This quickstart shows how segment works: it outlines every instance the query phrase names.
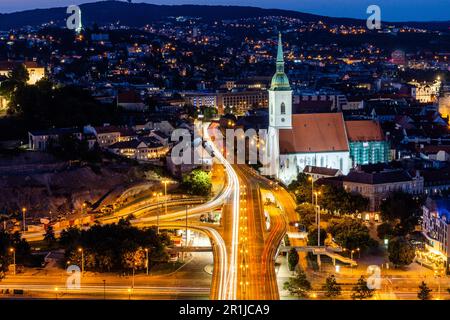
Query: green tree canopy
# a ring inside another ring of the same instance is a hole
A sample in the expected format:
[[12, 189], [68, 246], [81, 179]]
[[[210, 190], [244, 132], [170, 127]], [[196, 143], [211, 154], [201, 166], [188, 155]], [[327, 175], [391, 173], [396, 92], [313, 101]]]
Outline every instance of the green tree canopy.
[[377, 234], [380, 239], [389, 239], [393, 237], [394, 235], [394, 228], [391, 222], [384, 222], [378, 226], [377, 229]]
[[300, 224], [304, 226], [307, 229], [312, 226], [316, 223], [316, 212], [314, 206], [309, 203], [304, 202], [297, 206], [296, 211], [298, 212], [300, 219]]
[[415, 250], [413, 246], [403, 237], [395, 237], [389, 241], [388, 254], [389, 252], [389, 260], [397, 267], [401, 267], [406, 266], [412, 263], [414, 259], [415, 255]]
[[115, 223], [106, 225], [95, 225], [87, 230], [81, 230], [74, 228], [67, 229], [62, 232], [59, 241], [65, 250], [66, 258], [72, 262], [81, 265], [81, 255], [79, 249], [82, 248], [85, 261], [85, 267], [97, 271], [121, 271], [128, 270], [134, 267], [142, 270], [145, 266], [145, 249], [149, 250], [149, 260], [152, 265], [161, 262], [167, 261], [168, 257], [164, 247], [171, 244], [169, 236], [165, 233], [157, 234], [156, 229], [152, 228], [139, 229], [130, 225], [129, 221], [122, 219], [119, 223]]
[[297, 252], [295, 248], [291, 248], [289, 252], [288, 253], [288, 263], [289, 269], [290, 271], [294, 271], [299, 261], [299, 257]]
[[369, 229], [360, 221], [355, 219], [347, 218], [342, 219], [330, 219], [327, 231], [330, 233], [336, 242], [338, 244], [344, 248], [351, 250], [354, 250], [358, 248], [362, 250], [376, 245], [376, 241], [371, 238], [369, 234]]
[[334, 275], [331, 275], [326, 278], [326, 283], [322, 286], [322, 290], [325, 291], [325, 297], [332, 299], [337, 297], [341, 295], [341, 291], [342, 291], [341, 285], [338, 284]]
[[432, 291], [427, 285], [423, 280], [419, 286], [419, 290], [418, 295], [417, 295], [420, 300], [430, 300], [431, 298], [431, 293]]
[[29, 74], [24, 64], [18, 64], [10, 71], [6, 80], [0, 83], [0, 94], [4, 96], [9, 100], [12, 96], [15, 90], [26, 85], [26, 84], [29, 79]]
[[31, 257], [31, 248], [29, 244], [25, 239], [21, 239], [21, 235], [17, 232], [12, 234], [4, 231], [0, 231], [0, 271], [7, 271], [9, 266], [9, 265], [13, 263], [13, 255], [10, 249], [14, 250], [17, 264], [23, 263], [24, 264], [29, 262]]
[[294, 193], [296, 197], [297, 203], [301, 204], [302, 203], [307, 202], [311, 203], [312, 199], [312, 187], [311, 183], [308, 179], [309, 177], [307, 174], [303, 173], [299, 173], [296, 180], [293, 181], [288, 187], [288, 189]]
[[[316, 225], [312, 225], [308, 230], [308, 245], [311, 246], [317, 246], [318, 244], [318, 229]], [[325, 245], [325, 241], [327, 237], [327, 233], [325, 229], [321, 228], [320, 231], [320, 246], [324, 246]]]
[[367, 282], [364, 277], [365, 276], [361, 276], [356, 284], [352, 289], [352, 296], [351, 294], [352, 299], [361, 299], [359, 300], [370, 298], [372, 297], [374, 293], [374, 289], [369, 289], [367, 285]]
[[284, 285], [284, 289], [289, 291], [290, 294], [293, 295], [303, 298], [304, 298], [308, 297], [308, 293], [312, 288], [311, 284], [307, 278], [305, 272], [301, 270], [300, 270], [295, 277], [289, 279], [289, 281], [285, 282]]
[[395, 227], [395, 235], [405, 235], [413, 231], [418, 222], [418, 220], [422, 213], [421, 206], [424, 199], [418, 199], [410, 194], [402, 192], [394, 192], [384, 201], [380, 205], [381, 216], [383, 220], [393, 223]]
[[[321, 194], [318, 200], [321, 207], [330, 211], [338, 211], [342, 213], [355, 213], [356, 211], [361, 212], [367, 209], [369, 202], [367, 198], [365, 198], [359, 194], [347, 192], [344, 188], [328, 185], [315, 185], [314, 186], [315, 191], [320, 191]], [[304, 173], [299, 173], [296, 180], [291, 183], [288, 187], [289, 190], [295, 194], [298, 205], [299, 204], [306, 202], [312, 203], [312, 185], [308, 175]]]
[[183, 177], [182, 186], [188, 191], [186, 192], [190, 194], [202, 196], [206, 196], [210, 194], [212, 188], [211, 175], [205, 171], [197, 169], [191, 172]]

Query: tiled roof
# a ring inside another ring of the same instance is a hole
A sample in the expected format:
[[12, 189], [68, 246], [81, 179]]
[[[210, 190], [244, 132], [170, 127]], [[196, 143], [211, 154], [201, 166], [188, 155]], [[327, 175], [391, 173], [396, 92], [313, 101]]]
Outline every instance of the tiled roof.
[[344, 121], [341, 113], [320, 113], [318, 114], [298, 114], [292, 115], [292, 129], [279, 129], [279, 142], [281, 154], [294, 153], [325, 152], [349, 151]]
[[136, 149], [142, 141], [136, 140], [138, 139], [132, 139], [134, 140], [117, 142], [113, 144], [108, 147], [110, 149]]
[[317, 174], [329, 176], [335, 176], [338, 174], [339, 170], [330, 168], [320, 167], [307, 165], [304, 169], [303, 172], [303, 173], [310, 174]]
[[125, 91], [119, 92], [118, 97], [118, 103], [141, 103], [143, 102], [140, 94], [133, 90], [127, 90], [129, 91]]
[[76, 128], [52, 128], [50, 129], [44, 130], [40, 130], [30, 131], [29, 133], [34, 136], [38, 136], [55, 135], [72, 134], [79, 133], [83, 132], [80, 129]]
[[365, 184], [382, 184], [409, 181], [413, 180], [409, 173], [403, 170], [393, 170], [389, 171], [370, 173], [358, 171], [352, 171], [346, 176], [342, 177], [342, 181], [351, 182]]
[[384, 141], [384, 135], [381, 127], [379, 123], [375, 121], [371, 120], [357, 120], [353, 121], [345, 121], [349, 141]]

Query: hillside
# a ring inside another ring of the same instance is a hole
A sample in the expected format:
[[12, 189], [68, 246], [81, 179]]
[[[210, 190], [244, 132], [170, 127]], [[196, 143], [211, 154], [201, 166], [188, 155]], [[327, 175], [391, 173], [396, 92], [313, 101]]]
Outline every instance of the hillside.
[[[347, 24], [365, 24], [365, 21], [353, 19], [327, 17], [294, 11], [274, 9], [264, 9], [255, 7], [241, 6], [218, 6], [196, 5], [157, 5], [142, 3], [129, 3], [122, 1], [101, 1], [103, 2], [88, 3], [80, 6], [82, 10], [83, 24], [88, 26], [94, 23], [101, 25], [118, 22], [131, 27], [140, 27], [150, 22], [173, 16], [182, 16], [199, 17], [206, 20], [229, 19], [235, 19], [268, 16], [282, 16], [296, 18], [306, 21], [316, 21], [321, 20], [325, 22]], [[64, 25], [66, 16], [66, 7], [58, 7], [60, 8], [42, 9], [37, 9], [5, 14], [0, 14], [0, 30], [6, 30], [28, 26], [37, 26], [52, 21], [58, 25]], [[408, 23], [415, 26], [424, 26], [436, 29], [445, 29], [450, 26], [450, 22], [438, 22], [420, 23]], [[401, 23], [402, 26], [407, 23]]]

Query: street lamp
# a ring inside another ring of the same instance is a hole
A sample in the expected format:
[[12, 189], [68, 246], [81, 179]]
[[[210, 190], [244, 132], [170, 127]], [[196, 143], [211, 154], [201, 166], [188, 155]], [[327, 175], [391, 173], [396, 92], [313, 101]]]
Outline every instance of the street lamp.
[[135, 278], [135, 268], [137, 264], [136, 263], [135, 261], [133, 264], [132, 282], [132, 288], [134, 288]]
[[164, 184], [165, 200], [165, 213], [167, 216], [167, 185], [169, 182], [169, 180], [163, 180], [162, 183]]
[[315, 205], [314, 204], [314, 180], [311, 175], [310, 177], [309, 175], [308, 180], [309, 181], [311, 181], [311, 187], [312, 197], [311, 204]]
[[203, 168], [203, 161], [204, 155], [203, 151], [204, 151], [203, 145], [204, 139], [204, 134], [203, 121], [204, 115], [199, 113], [198, 118], [201, 119], [201, 164]]
[[157, 234], [159, 234], [159, 199], [161, 195], [162, 197], [162, 193], [160, 192], [161, 193], [154, 192], [153, 195], [157, 197], [158, 208], [157, 213]]
[[15, 276], [16, 274], [16, 259], [15, 250], [14, 248], [10, 248], [9, 251], [12, 253], [13, 257], [14, 274]]
[[27, 210], [24, 206], [22, 209], [23, 226], [23, 230], [25, 233], [26, 229], [26, 212]]
[[149, 252], [148, 248], [145, 248], [146, 256], [146, 274], [149, 275]]
[[321, 193], [319, 190], [318, 192], [314, 192], [313, 194], [315, 197], [315, 201], [316, 199], [315, 205], [317, 212], [317, 217], [318, 235], [318, 247], [320, 247], [320, 206], [318, 204], [318, 197]]
[[82, 253], [81, 254], [82, 270], [81, 276], [82, 275], [83, 277], [84, 273], [84, 252], [83, 248], [79, 247], [81, 248], [78, 248], [78, 252]]

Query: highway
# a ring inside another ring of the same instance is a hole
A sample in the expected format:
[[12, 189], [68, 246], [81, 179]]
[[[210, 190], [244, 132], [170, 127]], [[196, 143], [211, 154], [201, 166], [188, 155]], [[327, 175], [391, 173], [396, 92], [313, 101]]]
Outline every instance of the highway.
[[[274, 267], [274, 260], [277, 249], [286, 231], [286, 222], [283, 214], [271, 214], [271, 227], [266, 231], [265, 222], [264, 207], [261, 200], [259, 188], [274, 189], [270, 181], [260, 176], [247, 166], [243, 165], [231, 165], [224, 157], [222, 153], [214, 143], [206, 130], [204, 130], [204, 139], [214, 153], [216, 162], [220, 163], [224, 168], [226, 182], [223, 189], [211, 200], [191, 208], [159, 215], [159, 224], [161, 228], [175, 228], [184, 229], [186, 216], [190, 219], [199, 217], [201, 214], [222, 208], [222, 219], [220, 227], [190, 220], [188, 228], [202, 232], [210, 238], [214, 259], [214, 267], [210, 295], [211, 299], [225, 300], [248, 299], [279, 299], [279, 295]], [[158, 217], [149, 214], [155, 209], [155, 204], [151, 204], [146, 207], [139, 208], [139, 218], [131, 221], [134, 226], [141, 227], [154, 225]], [[100, 218], [100, 223], [110, 223], [119, 217]], [[28, 240], [41, 237], [43, 235], [27, 234]], [[54, 230], [57, 235], [61, 230]], [[94, 285], [93, 290], [97, 290]]]
[[265, 222], [264, 207], [260, 193], [260, 187], [270, 190], [273, 189], [268, 180], [255, 173], [255, 171], [246, 165], [235, 165], [234, 167], [240, 179], [245, 191], [245, 207], [243, 220], [247, 222], [247, 230], [243, 229], [243, 237], [246, 238], [244, 249], [241, 259], [243, 265], [248, 264], [248, 271], [241, 273], [241, 282], [242, 284], [239, 299], [275, 300], [279, 299], [279, 290], [278, 290], [274, 259], [280, 243], [286, 231], [286, 220], [283, 214], [271, 211], [270, 220], [270, 228], [266, 231]]

